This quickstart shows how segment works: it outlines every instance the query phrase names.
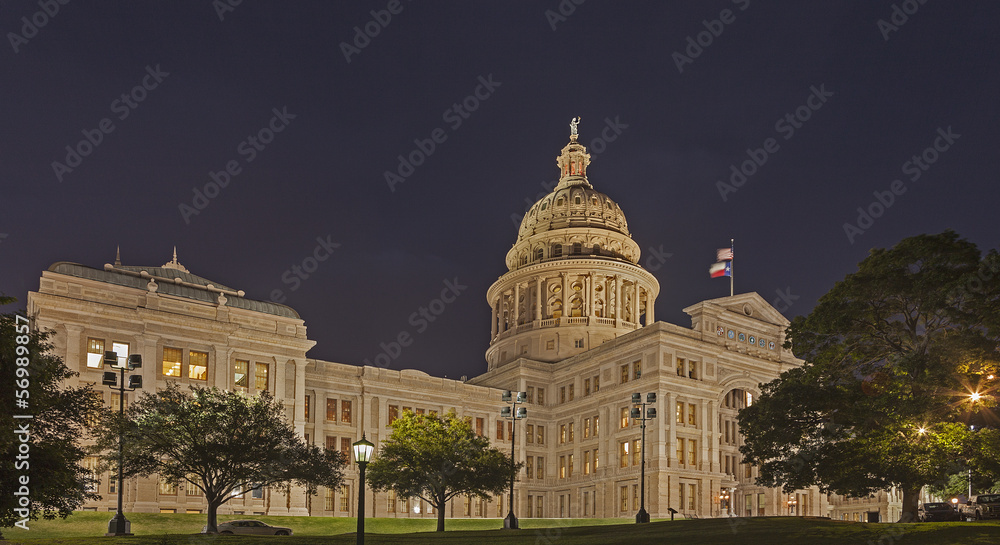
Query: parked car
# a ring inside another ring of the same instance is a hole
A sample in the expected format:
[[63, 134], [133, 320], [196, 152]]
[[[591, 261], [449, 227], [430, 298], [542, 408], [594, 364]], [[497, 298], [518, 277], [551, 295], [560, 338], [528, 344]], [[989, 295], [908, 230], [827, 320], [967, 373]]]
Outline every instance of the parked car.
[[[234, 534], [247, 535], [265, 535], [288, 536], [292, 535], [293, 531], [289, 528], [271, 526], [258, 520], [234, 520], [217, 524], [217, 529], [220, 534], [230, 535]], [[207, 531], [207, 526], [202, 528], [203, 533]]]
[[944, 502], [929, 502], [923, 504], [918, 510], [918, 517], [921, 522], [946, 521], [957, 521], [962, 519], [962, 514], [956, 510], [952, 504]]
[[963, 513], [965, 517], [970, 520], [996, 519], [1000, 518], [1000, 494], [979, 494], [971, 497], [968, 503], [963, 506]]

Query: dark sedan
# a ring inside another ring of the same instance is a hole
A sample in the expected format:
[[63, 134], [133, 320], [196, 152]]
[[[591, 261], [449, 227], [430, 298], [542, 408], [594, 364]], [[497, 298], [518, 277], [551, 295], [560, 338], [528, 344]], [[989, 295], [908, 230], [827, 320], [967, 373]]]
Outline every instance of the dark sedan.
[[961, 520], [961, 515], [952, 504], [943, 502], [924, 503], [919, 510], [919, 520], [923, 522], [944, 521], [956, 521]]

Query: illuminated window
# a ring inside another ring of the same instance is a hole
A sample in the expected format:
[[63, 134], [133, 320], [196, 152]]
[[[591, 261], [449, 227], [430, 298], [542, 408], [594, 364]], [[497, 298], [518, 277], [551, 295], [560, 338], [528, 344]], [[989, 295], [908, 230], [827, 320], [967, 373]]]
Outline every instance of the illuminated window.
[[[477, 417], [475, 420], [476, 424], [476, 433], [479, 437], [484, 435], [485, 419], [481, 417]], [[530, 438], [530, 433], [529, 436]]]
[[620, 428], [624, 428], [628, 427], [629, 423], [629, 407], [622, 407], [620, 410]]
[[619, 443], [619, 449], [620, 467], [623, 468], [628, 467], [628, 458], [630, 446], [628, 441], [624, 441]]
[[326, 449], [332, 451], [337, 451], [337, 440], [336, 436], [326, 436]]
[[540, 445], [544, 444], [544, 426], [538, 425], [537, 428], [537, 443]]
[[534, 425], [530, 424], [526, 424], [526, 439], [527, 443], [534, 443]]
[[104, 348], [105, 344], [103, 339], [88, 338], [87, 361], [87, 368], [100, 368], [103, 364]]
[[594, 471], [596, 472], [598, 468], [599, 462], [599, 452], [596, 448], [593, 452], [593, 457]]
[[676, 362], [676, 374], [679, 376], [685, 376], [685, 359], [677, 357]]
[[324, 509], [327, 511], [334, 511], [334, 493], [333, 489], [326, 489], [325, 493], [324, 502]]
[[627, 383], [629, 379], [629, 368], [628, 364], [623, 364], [620, 369], [620, 383]]
[[599, 416], [595, 415], [593, 418], [593, 435], [595, 438], [598, 437], [599, 433]]
[[341, 451], [345, 456], [350, 456], [351, 452], [352, 441], [350, 437], [341, 437]]
[[310, 419], [311, 400], [311, 396], [307, 395], [304, 398], [304, 420], [308, 422]]
[[537, 479], [543, 479], [545, 475], [545, 470], [544, 457], [537, 457], [537, 470], [536, 475]]
[[641, 365], [642, 363], [640, 359], [639, 361], [637, 361], [633, 362], [633, 375], [634, 379], [639, 379], [641, 376]]
[[584, 475], [590, 475], [590, 451], [584, 451], [583, 456], [584, 456], [583, 461], [583, 469]]
[[189, 354], [189, 378], [197, 380], [207, 380], [207, 376], [208, 354], [204, 352], [190, 351]]
[[684, 420], [684, 412], [685, 404], [682, 402], [676, 402], [676, 422], [679, 424], [683, 424]]
[[335, 399], [328, 398], [326, 405], [326, 421], [337, 422], [337, 400]]
[[568, 425], [568, 442], [572, 443], [573, 441], [574, 443], [574, 435], [575, 422], [570, 422]]
[[118, 360], [117, 366], [124, 366], [126, 365], [129, 353], [129, 343], [113, 342], [112, 345], [112, 350], [117, 354]]
[[[391, 426], [399, 416], [399, 406], [395, 405], [388, 405], [388, 418], [387, 425]], [[482, 435], [482, 418], [477, 418], [477, 434]]]
[[688, 484], [688, 504], [687, 509], [692, 511], [695, 510], [696, 498], [696, 484]]
[[348, 512], [350, 503], [350, 487], [346, 484], [342, 484], [340, 490], [340, 512]]
[[352, 402], [347, 400], [341, 400], [341, 422], [348, 423], [352, 423]]
[[527, 478], [531, 479], [534, 475], [534, 458], [530, 456], [526, 457], [525, 466]]
[[527, 498], [527, 517], [532, 517], [534, 512], [534, 496], [530, 495]]
[[588, 377], [587, 379], [584, 379], [584, 394], [585, 396], [589, 396], [591, 392], [591, 381]]
[[538, 404], [540, 405], [544, 405], [545, 403], [545, 389], [543, 388], [538, 388]]
[[567, 396], [566, 387], [564, 387], [566, 386], [560, 387], [560, 403], [565, 403], [567, 400]]
[[543, 496], [537, 496], [536, 507], [536, 518], [543, 518]]
[[496, 424], [496, 440], [504, 440], [504, 424], [502, 420], [498, 420]]
[[590, 418], [585, 418], [584, 421], [583, 425], [583, 429], [584, 439], [588, 439], [590, 436], [591, 431], [590, 430], [590, 422], [591, 422]]
[[249, 360], [242, 360], [236, 359], [234, 366], [234, 383], [236, 388], [247, 388], [249, 379], [248, 378]]
[[697, 379], [697, 363], [693, 361], [688, 362], [688, 377], [692, 379]]
[[595, 393], [599, 391], [600, 387], [599, 376], [594, 376], [593, 379], [593, 390]]
[[638, 509], [639, 505], [639, 486], [636, 484], [631, 485], [632, 491], [632, 499], [633, 509]]
[[696, 410], [696, 404], [688, 404], [688, 425], [697, 425]]
[[269, 380], [269, 368], [267, 363], [256, 362], [255, 365], [255, 372], [254, 377], [256, 390], [261, 391], [268, 390]]
[[559, 466], [558, 475], [561, 480], [566, 477], [566, 456], [559, 456]]
[[628, 486], [626, 485], [620, 487], [620, 511], [624, 512], [629, 510], [628, 503]]
[[162, 369], [163, 376], [180, 377], [182, 372], [182, 349], [165, 347], [163, 350]]
[[175, 483], [168, 482], [161, 477], [159, 481], [159, 495], [177, 495], [177, 487]]
[[568, 478], [572, 477], [573, 472], [574, 468], [574, 454], [571, 453], [567, 455], [567, 476]]
[[698, 441], [694, 439], [688, 439], [689, 449], [689, 456], [688, 463], [693, 465], [697, 465], [697, 445]]
[[685, 464], [685, 439], [681, 438], [677, 438], [677, 448], [676, 452], [678, 463], [682, 465]]
[[390, 513], [396, 513], [396, 508], [397, 498], [395, 490], [390, 489], [387, 493], [386, 511]]
[[640, 439], [632, 440], [632, 445], [633, 465], [640, 465], [641, 461], [642, 451], [642, 445]]

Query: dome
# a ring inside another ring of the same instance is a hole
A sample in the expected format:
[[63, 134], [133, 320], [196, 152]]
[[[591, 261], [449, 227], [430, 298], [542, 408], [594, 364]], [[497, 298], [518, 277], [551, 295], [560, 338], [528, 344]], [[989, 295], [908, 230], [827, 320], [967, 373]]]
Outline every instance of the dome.
[[594, 189], [589, 183], [558, 187], [541, 199], [531, 207], [522, 220], [518, 235], [518, 242], [537, 234], [556, 229], [572, 227], [588, 227], [612, 230], [626, 236], [630, 236], [625, 215], [619, 206], [605, 194]]

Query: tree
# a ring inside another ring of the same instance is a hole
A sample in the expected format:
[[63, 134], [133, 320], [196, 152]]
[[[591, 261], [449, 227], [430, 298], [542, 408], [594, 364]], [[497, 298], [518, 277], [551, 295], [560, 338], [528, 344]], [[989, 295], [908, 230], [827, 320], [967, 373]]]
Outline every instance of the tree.
[[784, 487], [785, 491], [812, 485], [844, 495], [859, 496], [895, 486], [903, 491], [902, 520], [915, 520], [920, 489], [927, 484], [944, 482], [956, 469], [955, 460], [967, 459], [974, 434], [967, 425], [973, 413], [996, 404], [991, 394], [974, 399], [970, 393], [988, 394], [996, 387], [998, 370], [998, 297], [994, 279], [998, 271], [995, 251], [982, 259], [975, 245], [948, 231], [937, 235], [922, 235], [905, 239], [891, 249], [874, 249], [858, 268], [824, 295], [808, 316], [795, 318], [788, 329], [786, 346], [809, 362], [764, 386], [757, 401], [738, 415], [745, 442], [741, 449], [746, 461], [760, 466], [759, 484]]
[[[90, 386], [64, 387], [63, 381], [76, 375], [56, 356], [51, 354], [50, 333], [31, 330], [28, 319], [22, 314], [0, 314], [0, 393], [2, 429], [9, 430], [0, 435], [0, 446], [3, 462], [0, 466], [0, 527], [18, 526], [27, 529], [29, 520], [36, 520], [40, 514], [47, 519], [67, 516], [87, 500], [99, 498], [91, 489], [94, 481], [89, 471], [81, 463], [87, 454], [80, 441], [85, 437], [88, 417], [96, 414], [101, 405]], [[0, 295], [0, 305], [12, 304], [16, 299]], [[28, 416], [32, 418], [15, 418], [15, 415]]]
[[458, 418], [453, 411], [440, 418], [437, 414], [419, 415], [406, 410], [403, 415], [394, 421], [391, 435], [381, 443], [380, 451], [367, 468], [367, 480], [374, 491], [393, 489], [400, 498], [419, 497], [437, 509], [438, 518], [437, 531], [444, 531], [445, 511], [448, 500], [460, 495], [474, 495], [486, 500], [503, 492], [510, 483], [513, 468], [515, 476], [524, 464], [512, 466], [510, 457], [491, 445], [488, 438], [475, 434], [468, 418]]
[[254, 488], [296, 483], [307, 487], [307, 492], [313, 495], [317, 486], [336, 487], [342, 483], [345, 460], [342, 454], [306, 444], [285, 420], [282, 405], [265, 391], [253, 396], [217, 388], [191, 387], [189, 393], [182, 391], [176, 383], [169, 383], [166, 388], [153, 394], [145, 393], [127, 409], [124, 420], [115, 412], [106, 413], [108, 424], [99, 438], [97, 448], [104, 453], [105, 465], [117, 468], [119, 432], [124, 433], [124, 454], [123, 469], [125, 477], [157, 475], [172, 485], [184, 482], [201, 490], [208, 504], [207, 532], [217, 532], [217, 509], [240, 493]]

